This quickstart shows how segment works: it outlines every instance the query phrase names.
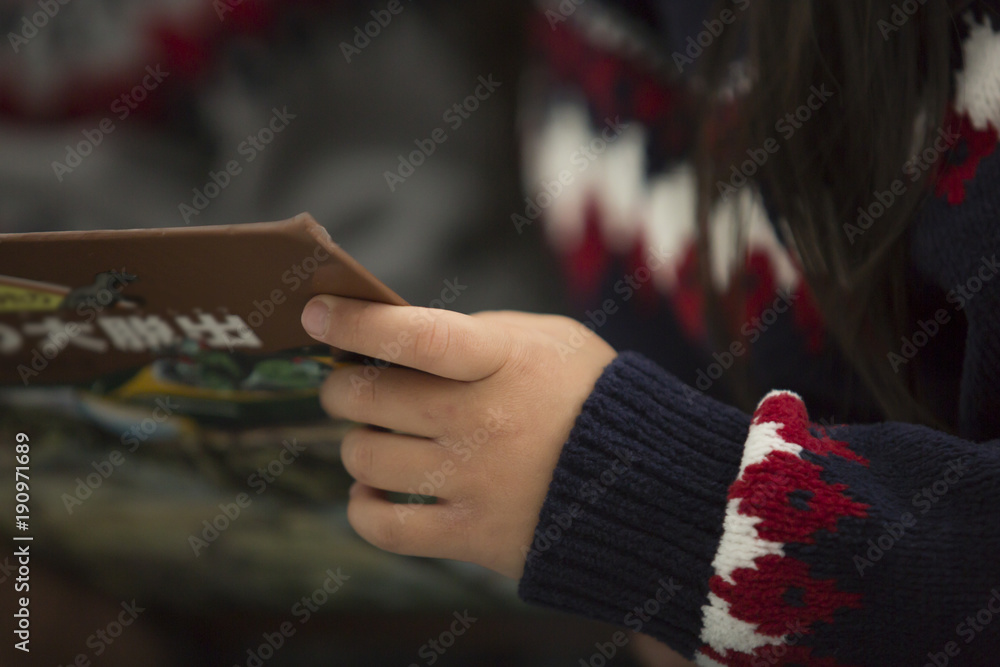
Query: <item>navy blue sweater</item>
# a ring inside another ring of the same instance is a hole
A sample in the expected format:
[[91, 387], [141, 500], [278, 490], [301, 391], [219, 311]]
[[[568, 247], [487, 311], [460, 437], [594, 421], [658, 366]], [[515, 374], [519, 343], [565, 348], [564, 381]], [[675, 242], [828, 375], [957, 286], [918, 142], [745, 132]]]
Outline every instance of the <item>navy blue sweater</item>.
[[[590, 325], [623, 352], [603, 373], [566, 443], [547, 496], [520, 586], [523, 599], [650, 634], [702, 665], [1000, 665], [1000, 242], [1000, 35], [995, 6], [962, 18], [951, 120], [941, 141], [955, 147], [939, 167], [934, 190], [912, 225], [913, 329], [884, 361], [895, 369], [918, 362], [931, 383], [934, 407], [958, 435], [880, 419], [878, 409], [829, 338], [804, 280], [749, 187], [715, 206], [712, 223], [723, 241], [737, 220], [749, 220], [747, 257], [714, 251], [709, 274], [723, 292], [735, 278], [751, 285], [745, 323], [729, 346], [708, 350], [695, 248], [693, 169], [685, 159], [693, 125], [683, 85], [665, 73], [686, 69], [702, 36], [705, 2], [547, 3], [538, 14], [535, 35], [547, 58], [541, 104], [528, 111], [526, 182], [531, 195], [513, 222], [516, 229], [542, 218]], [[734, 409], [723, 387], [737, 357], [746, 360], [752, 386], [764, 387], [753, 415]], [[844, 233], [859, 233], [879, 213], [877, 193]], [[901, 179], [924, 167], [918, 158], [901, 169]], [[743, 11], [747, 2], [731, 0], [731, 12]]]

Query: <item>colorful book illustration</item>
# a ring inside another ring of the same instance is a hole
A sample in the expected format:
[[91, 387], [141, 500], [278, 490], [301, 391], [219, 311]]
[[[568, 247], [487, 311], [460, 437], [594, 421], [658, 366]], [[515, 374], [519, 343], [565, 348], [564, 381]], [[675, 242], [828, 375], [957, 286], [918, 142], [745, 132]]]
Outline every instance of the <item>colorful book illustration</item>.
[[[519, 608], [514, 590], [489, 579], [480, 570], [401, 557], [370, 547], [349, 528], [345, 507], [351, 480], [340, 463], [340, 439], [353, 424], [326, 416], [318, 400], [318, 388], [335, 365], [362, 361], [316, 343], [302, 328], [299, 317], [309, 298], [325, 293], [402, 305], [406, 303], [333, 243], [325, 229], [305, 214], [283, 222], [192, 228], [14, 234], [0, 234], [0, 430], [3, 442], [14, 443], [14, 433], [29, 433], [32, 441], [32, 532], [35, 539], [110, 596], [192, 614], [248, 607], [284, 614], [323, 578], [333, 562], [351, 576], [351, 584], [322, 607], [327, 612], [384, 611], [390, 599], [392, 608], [449, 610], [465, 606]], [[236, 520], [218, 514], [241, 494], [252, 499]], [[13, 503], [0, 503], [0, 525], [14, 526]]]
[[317, 400], [318, 388], [337, 361], [331, 350], [310, 338], [301, 328], [300, 313], [309, 299], [318, 294], [330, 294], [403, 305], [404, 301], [334, 243], [325, 229], [306, 213], [282, 222], [190, 228], [12, 234], [0, 235], [0, 391], [15, 396], [20, 388], [75, 387], [84, 407], [97, 422], [116, 426], [167, 400], [175, 414], [200, 425], [235, 429], [266, 425], [300, 424], [324, 418]]

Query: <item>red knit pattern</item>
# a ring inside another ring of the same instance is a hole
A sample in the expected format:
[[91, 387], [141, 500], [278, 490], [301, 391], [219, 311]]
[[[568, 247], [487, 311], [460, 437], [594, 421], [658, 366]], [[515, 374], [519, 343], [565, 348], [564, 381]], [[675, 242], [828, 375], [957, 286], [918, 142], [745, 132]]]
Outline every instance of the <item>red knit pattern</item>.
[[644, 315], [653, 313], [662, 305], [662, 294], [656, 289], [653, 277], [654, 273], [650, 268], [650, 246], [646, 240], [644, 234], [640, 233], [626, 258], [626, 270], [635, 280], [646, 279], [646, 272], [649, 272], [649, 280], [643, 284], [641, 289], [636, 292], [635, 296], [638, 307]]
[[553, 77], [583, 91], [594, 108], [599, 124], [607, 117], [621, 116], [639, 121], [650, 131], [652, 143], [667, 154], [676, 155], [686, 151], [693, 145], [690, 120], [693, 112], [693, 98], [686, 88], [666, 84], [662, 77], [632, 61], [602, 50], [588, 42], [585, 37], [571, 27], [571, 22], [560, 23], [553, 29], [543, 12], [537, 12], [532, 29], [532, 43], [538, 45]]
[[[990, 122], [985, 130], [977, 130], [966, 113], [959, 114], [953, 110], [946, 116], [945, 127], [953, 127], [957, 124], [960, 138], [958, 144], [953, 150], [948, 160], [943, 163], [936, 185], [936, 195], [947, 196], [948, 204], [955, 205], [963, 203], [966, 197], [966, 184], [972, 180], [982, 159], [992, 154], [996, 148], [998, 140], [998, 131]], [[964, 152], [963, 159], [956, 161], [956, 155], [960, 155]]]
[[[839, 520], [844, 517], [865, 518], [869, 506], [851, 499], [845, 484], [832, 484], [822, 479], [823, 468], [793, 453], [775, 449], [762, 461], [746, 467], [729, 491], [728, 498], [738, 500], [740, 514], [762, 519], [755, 527], [758, 539], [784, 544], [814, 544], [818, 531], [837, 532]], [[862, 608], [862, 595], [838, 590], [836, 580], [814, 578], [808, 564], [789, 556], [770, 554], [754, 559], [754, 567], [733, 570], [730, 581], [716, 574], [709, 581], [710, 591], [729, 604], [729, 614], [736, 619], [755, 625], [758, 633], [773, 637], [787, 637], [790, 633], [789, 628], [798, 627], [801, 635], [807, 637], [816, 623], [834, 624], [837, 610]], [[827, 437], [824, 431], [810, 424], [804, 404], [795, 395], [784, 393], [770, 396], [762, 402], [753, 417], [753, 429], [767, 423], [780, 423], [777, 433], [785, 442], [799, 445], [805, 450], [822, 457], [836, 456], [867, 466], [868, 460], [849, 449], [845, 443]], [[731, 666], [775, 664], [839, 665], [831, 659], [813, 659], [810, 647], [796, 646], [762, 646], [751, 655], [732, 651], [724, 657], [706, 646], [701, 651], [722, 664]], [[797, 495], [799, 503], [793, 503], [792, 492]]]
[[857, 462], [867, 466], [868, 462], [865, 458], [851, 451], [846, 443], [834, 440], [824, 435], [817, 437], [813, 436], [812, 431], [825, 435], [824, 430], [809, 422], [806, 408], [803, 402], [792, 394], [785, 393], [769, 397], [758, 408], [753, 417], [753, 425], [769, 422], [784, 424], [777, 432], [785, 441], [798, 445], [815, 454], [825, 456], [834, 454], [851, 461]]
[[707, 329], [704, 315], [705, 303], [705, 293], [701, 283], [698, 252], [695, 244], [690, 244], [677, 270], [678, 281], [676, 289], [669, 295], [676, 316], [683, 329], [692, 341], [703, 341], [707, 335]]
[[[829, 484], [821, 479], [823, 468], [788, 452], [773, 452], [765, 461], [748, 467], [729, 490], [729, 499], [740, 499], [739, 511], [742, 515], [759, 517], [763, 520], [756, 527], [758, 535], [763, 539], [774, 542], [812, 544], [817, 531], [837, 532], [837, 519], [846, 516], [865, 518], [869, 506], [849, 499], [844, 494], [848, 487], [842, 484]], [[809, 492], [812, 496], [807, 500], [808, 510], [800, 510], [789, 502], [789, 494], [796, 492]]]
[[811, 290], [807, 283], [804, 279], [793, 293], [797, 296], [793, 313], [794, 321], [798, 330], [804, 333], [807, 350], [814, 355], [822, 352], [826, 343], [826, 328], [825, 321]]
[[586, 202], [584, 234], [582, 241], [564, 256], [563, 259], [569, 286], [577, 298], [582, 300], [589, 296], [597, 293], [608, 269], [610, 258], [603, 241], [599, 220], [600, 214], [598, 205], [592, 197]]

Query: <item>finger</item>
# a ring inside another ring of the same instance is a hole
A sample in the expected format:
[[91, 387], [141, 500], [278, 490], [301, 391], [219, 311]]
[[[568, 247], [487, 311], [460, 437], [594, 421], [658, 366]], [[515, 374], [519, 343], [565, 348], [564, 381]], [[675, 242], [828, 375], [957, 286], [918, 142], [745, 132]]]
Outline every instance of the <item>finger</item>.
[[310, 300], [302, 314], [302, 326], [315, 338], [338, 348], [456, 380], [475, 381], [495, 373], [503, 364], [509, 353], [509, 337], [497, 327], [467, 315], [444, 310], [391, 305], [324, 295]]
[[350, 431], [344, 438], [341, 445], [341, 459], [348, 473], [356, 480], [364, 485], [383, 490], [409, 494], [440, 497], [448, 483], [457, 477], [458, 468], [449, 451], [431, 440], [397, 434], [376, 431], [368, 428], [360, 428]]
[[567, 349], [571, 354], [589, 342], [598, 338], [593, 327], [563, 316], [551, 315], [541, 315], [512, 311], [483, 311], [472, 316], [492, 324], [496, 323], [521, 330], [528, 340], [538, 344], [537, 350], [546, 350], [562, 361], [568, 360]]
[[520, 311], [481, 311], [472, 315], [472, 317], [491, 323], [498, 323], [529, 330], [535, 330], [540, 331], [556, 338], [563, 338], [574, 330], [586, 327], [581, 323], [565, 317], [557, 315], [528, 313]]
[[320, 391], [320, 401], [326, 412], [332, 416], [427, 438], [436, 438], [445, 434], [459, 411], [454, 407], [468, 402], [468, 385], [407, 368], [389, 367], [383, 369], [357, 365], [338, 368], [329, 374]]
[[469, 548], [468, 511], [457, 508], [445, 502], [431, 505], [412, 503], [400, 504], [387, 501], [382, 492], [357, 482], [351, 489], [347, 514], [350, 524], [361, 537], [375, 546], [384, 550], [405, 555], [466, 560], [471, 552]]

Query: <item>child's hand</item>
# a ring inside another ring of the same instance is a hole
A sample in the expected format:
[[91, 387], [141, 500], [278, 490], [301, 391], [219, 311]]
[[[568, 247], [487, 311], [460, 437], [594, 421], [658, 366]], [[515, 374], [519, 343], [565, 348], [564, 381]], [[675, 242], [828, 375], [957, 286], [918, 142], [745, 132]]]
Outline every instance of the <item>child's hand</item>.
[[[339, 348], [398, 364], [401, 368], [370, 365], [347, 367], [334, 371], [321, 389], [322, 406], [333, 416], [390, 429], [393, 433], [361, 426], [348, 434], [341, 447], [344, 465], [357, 482], [352, 488], [347, 517], [356, 531], [375, 546], [397, 553], [472, 561], [516, 579], [523, 573], [525, 547], [530, 546], [541, 507], [562, 447], [599, 375], [616, 355], [613, 348], [580, 324], [566, 318], [510, 312], [488, 312], [470, 316], [442, 310], [394, 306], [322, 295], [312, 300], [303, 313], [302, 323], [314, 338]], [[437, 505], [395, 504], [386, 500], [382, 491], [437, 496]]]

